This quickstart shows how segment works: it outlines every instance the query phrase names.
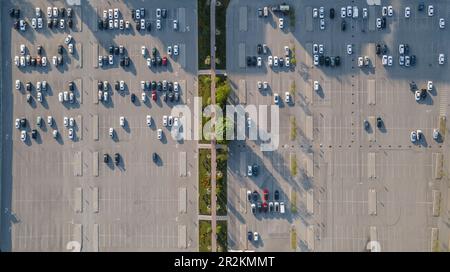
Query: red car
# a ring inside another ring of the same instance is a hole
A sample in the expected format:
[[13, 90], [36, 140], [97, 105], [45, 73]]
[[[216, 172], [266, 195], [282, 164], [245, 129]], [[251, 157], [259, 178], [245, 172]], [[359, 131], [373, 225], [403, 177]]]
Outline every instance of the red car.
[[268, 206], [267, 202], [264, 202], [262, 206], [263, 206], [263, 211], [266, 212], [268, 211]]
[[154, 101], [158, 100], [157, 99], [157, 96], [156, 91], [153, 90], [151, 96]]
[[264, 200], [268, 200], [269, 197], [269, 193], [268, 189], [264, 189], [263, 193], [264, 199]]
[[167, 66], [167, 58], [165, 55], [162, 59], [162, 64], [163, 66]]

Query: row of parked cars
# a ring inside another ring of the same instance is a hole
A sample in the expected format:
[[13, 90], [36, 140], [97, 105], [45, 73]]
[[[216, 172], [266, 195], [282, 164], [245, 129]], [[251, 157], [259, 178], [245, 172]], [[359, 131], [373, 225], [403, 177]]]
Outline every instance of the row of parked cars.
[[273, 201], [269, 201], [270, 195], [269, 191], [267, 188], [263, 190], [263, 196], [260, 200], [260, 195], [256, 190], [252, 192], [253, 191], [247, 190], [247, 198], [250, 203], [251, 208], [253, 214], [265, 212], [275, 213], [279, 213], [284, 214], [285, 212], [285, 205], [283, 201], [280, 201], [280, 195], [278, 190], [275, 190], [273, 197]]

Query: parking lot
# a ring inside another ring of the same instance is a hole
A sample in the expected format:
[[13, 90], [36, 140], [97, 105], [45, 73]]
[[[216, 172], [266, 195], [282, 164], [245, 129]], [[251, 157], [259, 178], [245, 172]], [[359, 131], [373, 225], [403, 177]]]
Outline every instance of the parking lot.
[[[440, 128], [439, 117], [447, 115], [448, 64], [438, 65], [438, 56], [442, 53], [448, 56], [446, 29], [439, 29], [439, 17], [448, 20], [450, 7], [445, 1], [429, 1], [434, 7], [434, 16], [428, 16], [427, 11], [417, 12], [418, 1], [397, 1], [393, 2], [394, 15], [387, 17], [386, 29], [377, 30], [374, 19], [381, 17], [382, 7], [390, 4], [382, 1], [381, 6], [358, 5], [360, 13], [359, 18], [345, 18], [347, 29], [341, 32], [340, 9], [351, 4], [338, 0], [331, 4], [320, 1], [285, 2], [295, 9], [296, 18], [295, 29], [290, 26], [289, 17], [269, 10], [269, 17], [258, 17], [257, 8], [274, 5], [271, 1], [254, 2], [248, 1], [231, 3], [227, 15], [227, 38], [227, 72], [232, 84], [236, 101], [248, 105], [274, 104], [273, 95], [278, 92], [280, 99], [280, 146], [275, 152], [260, 152], [258, 143], [251, 141], [233, 143], [230, 153], [229, 188], [229, 243], [231, 248], [264, 251], [291, 251], [290, 229], [297, 230], [297, 251], [364, 251], [371, 238], [379, 241], [382, 251], [430, 251], [431, 229], [437, 226], [432, 214], [432, 190], [439, 190], [442, 183], [435, 178], [436, 155], [446, 152], [445, 137], [435, 140], [432, 136], [434, 129]], [[287, 208], [286, 214], [252, 214], [244, 192], [257, 189], [261, 194], [264, 187], [270, 191], [279, 190]], [[284, 46], [295, 49], [297, 64], [295, 68], [268, 67], [268, 55], [284, 56]], [[314, 65], [312, 44], [323, 44], [325, 56], [340, 56], [340, 66]], [[399, 44], [409, 44], [410, 53], [417, 56], [416, 66], [399, 66]], [[416, 101], [409, 84], [412, 80], [421, 88], [432, 80], [434, 86], [424, 99]], [[385, 66], [375, 51], [376, 43], [388, 45], [387, 55], [393, 55], [393, 66]], [[325, 30], [320, 29], [319, 19], [312, 18], [313, 8], [325, 7]], [[245, 177], [246, 166], [257, 162], [262, 172], [258, 178]], [[246, 56], [262, 56], [262, 67], [249, 67], [245, 61]], [[260, 242], [247, 242], [247, 230], [260, 233]], [[292, 115], [296, 117], [297, 135], [295, 141], [290, 139]], [[291, 103], [284, 103], [285, 93], [289, 91], [295, 81], [295, 92]], [[423, 134], [421, 141], [411, 142], [410, 133], [419, 129]], [[358, 67], [358, 56], [369, 56], [370, 64], [366, 67]], [[291, 178], [290, 163], [296, 157], [299, 173]], [[290, 212], [292, 191], [296, 192], [297, 213]], [[257, 44], [267, 44], [269, 54], [257, 54]], [[268, 90], [258, 90], [257, 81], [268, 81]], [[412, 11], [410, 18], [404, 18], [404, 8], [409, 5]], [[334, 20], [329, 18], [329, 8], [334, 8], [336, 12]], [[361, 9], [368, 8], [368, 18], [363, 20]], [[284, 29], [280, 30], [278, 19], [284, 17]], [[346, 53], [347, 44], [352, 44], [352, 55]], [[382, 127], [377, 127], [376, 117], [382, 117]], [[318, 91], [313, 90], [314, 80], [321, 86]], [[369, 129], [363, 128], [364, 120], [369, 121]]]
[[[82, 251], [198, 251], [197, 206], [197, 159], [186, 160], [197, 157], [197, 143], [193, 141], [176, 142], [170, 136], [170, 128], [162, 125], [163, 115], [169, 115], [174, 105], [192, 103], [197, 84], [197, 36], [196, 1], [168, 2], [157, 6], [155, 2], [129, 1], [81, 1], [82, 5], [69, 6], [66, 1], [2, 1], [2, 9], [3, 67], [3, 88], [8, 95], [3, 95], [3, 185], [2, 200], [5, 211], [2, 215], [2, 251], [68, 251], [67, 244], [71, 241], [81, 242]], [[48, 29], [47, 22], [47, 6], [73, 8], [73, 29]], [[141, 90], [140, 81], [164, 81], [180, 83], [180, 101], [163, 100], [163, 91], [156, 91], [156, 101], [152, 100], [152, 90]], [[46, 67], [35, 66], [15, 67], [14, 56], [20, 56], [19, 48], [22, 43], [26, 46], [27, 54], [37, 56], [36, 47], [41, 44], [48, 63]], [[131, 21], [130, 29], [100, 30], [98, 23], [104, 10], [119, 9], [119, 19]], [[15, 20], [9, 16], [9, 9], [21, 8], [21, 18], [29, 22], [35, 15], [35, 8], [40, 7], [44, 24], [43, 29], [32, 29], [30, 22], [25, 31], [15, 30], [13, 24]], [[145, 8], [145, 20], [151, 24], [151, 30], [136, 30], [130, 9]], [[99, 67], [98, 56], [110, 56], [109, 46], [126, 48], [123, 55], [113, 54], [113, 63]], [[167, 66], [148, 67], [146, 58], [150, 57], [152, 48], [156, 48], [156, 55], [169, 60]], [[59, 102], [59, 93], [67, 91], [70, 80], [74, 82], [74, 102]], [[99, 101], [98, 81], [108, 81], [108, 97]], [[43, 102], [37, 101], [36, 82], [46, 80], [48, 90], [42, 91]], [[166, 8], [167, 16], [161, 20], [161, 30], [156, 29], [156, 8]], [[51, 61], [57, 54], [58, 45], [63, 45], [63, 65], [55, 66]], [[167, 56], [166, 47], [176, 45], [180, 48], [178, 56]], [[19, 130], [14, 127], [16, 118], [26, 118], [27, 125]], [[70, 33], [75, 53], [70, 54], [64, 40]], [[64, 127], [64, 117], [74, 118], [74, 127]], [[128, 67], [122, 67], [119, 60], [127, 55], [131, 61]], [[125, 86], [123, 92], [115, 89], [115, 81], [123, 81]], [[15, 80], [21, 80], [21, 90], [15, 90]], [[42, 128], [36, 125], [37, 116], [42, 116]], [[21, 130], [26, 130], [27, 140], [21, 141]], [[32, 83], [31, 93], [24, 89], [28, 81]], [[146, 115], [151, 115], [152, 125], [147, 126]], [[178, 30], [173, 30], [173, 20], [178, 20]], [[47, 124], [47, 116], [53, 116], [52, 126]], [[157, 139], [157, 129], [162, 129], [162, 139]], [[141, 54], [141, 46], [146, 46], [146, 57]], [[37, 138], [33, 139], [30, 132], [37, 129]], [[73, 129], [74, 138], [69, 140], [69, 129]], [[119, 153], [119, 163], [114, 162], [115, 153]], [[114, 129], [114, 138], [109, 136], [110, 127]], [[109, 155], [108, 163], [104, 163], [104, 153]], [[27, 93], [32, 95], [31, 103], [27, 102]], [[131, 101], [131, 94], [136, 94], [136, 102]], [[120, 117], [124, 117], [124, 126], [120, 125]], [[57, 139], [53, 135], [54, 130], [58, 131]], [[142, 101], [143, 91], [147, 97]], [[156, 160], [151, 156], [156, 152]]]

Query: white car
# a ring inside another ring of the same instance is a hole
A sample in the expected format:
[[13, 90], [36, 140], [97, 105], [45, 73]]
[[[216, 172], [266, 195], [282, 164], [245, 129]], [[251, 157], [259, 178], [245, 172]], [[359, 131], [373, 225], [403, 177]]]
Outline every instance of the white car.
[[314, 87], [313, 86], [314, 90], [314, 91], [318, 91], [319, 89], [319, 82], [318, 81], [314, 81], [313, 85]]
[[110, 30], [114, 29], [114, 22], [111, 18], [111, 21], [110, 19], [108, 23], [109, 29], [112, 29]]
[[324, 8], [322, 5], [319, 9], [319, 18], [322, 18], [320, 19], [324, 18]]
[[393, 64], [393, 57], [392, 56], [388, 56], [388, 66], [392, 66]]
[[148, 127], [149, 125], [149, 128], [152, 124], [152, 119], [151, 115], [147, 115], [146, 118], [146, 122]]
[[144, 46], [141, 47], [141, 52], [142, 56], [145, 56], [146, 52], [146, 47]]
[[19, 56], [15, 56], [14, 61], [15, 64], [18, 68], [20, 65], [20, 61], [18, 60], [20, 60]]
[[58, 97], [59, 102], [63, 103], [61, 102], [65, 101], [63, 99], [63, 92], [59, 92]]
[[319, 51], [318, 49], [319, 54], [323, 54], [324, 52], [324, 45], [323, 44], [319, 44]]
[[142, 92], [141, 96], [141, 100], [144, 104], [146, 101], [146, 96], [145, 92]]
[[63, 95], [63, 99], [65, 102], [69, 100], [69, 95], [68, 91], [64, 91]]
[[32, 28], [35, 29], [36, 29], [37, 25], [37, 21], [36, 18], [32, 18], [31, 23]]
[[279, 103], [279, 97], [278, 93], [274, 93], [274, 104], [278, 105]]
[[170, 57], [172, 54], [172, 46], [168, 46], [167, 49], [167, 53]]
[[42, 29], [43, 27], [43, 19], [41, 18], [37, 18], [37, 27], [38, 29]]
[[352, 54], [352, 46], [353, 45], [349, 44], [347, 46], [347, 54], [350, 55]]
[[416, 101], [420, 101], [421, 97], [421, 91], [420, 90], [416, 90], [415, 93], [415, 99]]
[[173, 126], [174, 128], [178, 128], [180, 124], [179, 123], [179, 118], [178, 117], [174, 117], [173, 119], [174, 121], [173, 122]]
[[52, 17], [52, 7], [47, 7], [47, 17], [50, 18]]
[[20, 53], [22, 56], [25, 55], [26, 51], [26, 48], [24, 44], [21, 44], [20, 47]]
[[20, 20], [19, 23], [20, 29], [21, 31], [25, 31], [26, 29], [26, 25], [24, 20]]
[[63, 119], [63, 123], [64, 127], [68, 127], [69, 125], [69, 118], [65, 116]]
[[382, 9], [382, 15], [383, 17], [387, 16], [388, 10], [389, 9], [385, 6], [383, 6]]
[[444, 29], [445, 27], [445, 19], [444, 18], [440, 18], [439, 21], [439, 27], [440, 29]]
[[25, 142], [27, 138], [27, 135], [25, 130], [22, 130], [21, 133], [21, 137], [20, 138], [22, 142]]
[[278, 65], [278, 58], [279, 57], [275, 56], [273, 58], [273, 64], [276, 68]]
[[[118, 19], [114, 19], [114, 28], [117, 29], [119, 28], [119, 20]], [[142, 26], [142, 23], [141, 24]]]
[[383, 55], [382, 58], [382, 63], [383, 65], [387, 65], [388, 63], [388, 56], [387, 55]]
[[20, 119], [17, 118], [15, 121], [15, 128], [18, 129], [20, 128]]
[[417, 138], [417, 134], [416, 131], [411, 131], [410, 136], [411, 143], [412, 142], [416, 142]]
[[318, 44], [313, 44], [313, 54], [317, 54], [319, 52], [319, 48]]
[[445, 61], [445, 56], [442, 52], [440, 55], [439, 53], [438, 63], [441, 65], [443, 65]]
[[58, 131], [57, 130], [53, 130], [52, 135], [54, 136], [52, 137], [56, 139], [58, 136]]
[[20, 58], [20, 65], [21, 67], [25, 67], [26, 65], [25, 58], [26, 57], [22, 56]]
[[103, 60], [102, 56], [99, 56], [98, 59], [98, 63], [99, 67], [102, 67], [103, 65]]
[[173, 30], [176, 30], [174, 31], [178, 30], [178, 21], [177, 20], [173, 20]]
[[20, 80], [16, 80], [15, 83], [15, 88], [16, 90], [20, 90], [21, 84]]
[[393, 8], [390, 4], [387, 9], [387, 15], [391, 17], [392, 15], [393, 17]]
[[314, 65], [317, 65], [315, 66], [319, 65], [319, 55], [315, 54], [313, 56]]
[[248, 165], [247, 168], [247, 176], [253, 176], [252, 166], [250, 165]]
[[50, 126], [52, 126], [53, 122], [53, 117], [52, 116], [48, 116], [47, 119], [47, 124]]
[[400, 55], [399, 58], [399, 64], [400, 66], [404, 66], [405, 64], [405, 56], [404, 55]]
[[162, 120], [163, 126], [165, 126], [166, 128], [167, 124], [167, 120], [168, 118], [165, 114], [163, 117], [163, 122]]
[[432, 91], [433, 87], [433, 82], [432, 81], [428, 81], [427, 84], [427, 89], [428, 91]]
[[411, 14], [411, 10], [410, 7], [405, 7], [404, 17], [406, 18], [410, 18]]
[[127, 19], [127, 21], [125, 21], [125, 28], [128, 29], [130, 28], [130, 23]]
[[269, 82], [265, 81], [262, 83], [263, 89], [267, 90], [265, 89], [268, 89], [268, 83]]
[[158, 19], [162, 18], [161, 17], [162, 12], [160, 8], [156, 9], [156, 18]]
[[42, 81], [42, 90], [45, 90], [43, 91], [47, 90], [47, 83], [44, 79], [44, 81]]
[[247, 121], [247, 127], [250, 128], [251, 128], [252, 121], [250, 116], [249, 118], [248, 116]]
[[136, 9], [135, 18], [135, 19], [139, 20], [141, 17], [140, 9]]
[[325, 20], [324, 19], [320, 19], [320, 29], [323, 30], [325, 29]]
[[73, 117], [72, 117], [70, 118], [69, 119], [69, 126], [74, 127], [75, 123], [75, 121]]
[[428, 16], [430, 16], [430, 17], [434, 15], [434, 9], [433, 5], [429, 5], [428, 8]]
[[120, 116], [119, 121], [121, 127], [124, 127], [125, 125], [125, 120], [124, 116]]
[[281, 29], [285, 28], [284, 27], [284, 19], [283, 18], [279, 18], [278, 27]]
[[157, 132], [157, 139], [160, 139], [158, 140], [162, 139], [162, 129], [158, 129]]
[[43, 100], [42, 92], [37, 92], [37, 98], [38, 102], [42, 102]]
[[258, 242], [259, 240], [259, 236], [258, 232], [254, 232], [253, 237], [254, 242]]
[[53, 17], [58, 17], [59, 12], [57, 7], [53, 7]]
[[345, 18], [346, 16], [346, 9], [347, 8], [343, 7], [341, 9], [341, 18]]
[[347, 17], [351, 18], [352, 17], [352, 13], [353, 9], [352, 6], [347, 6]]
[[358, 67], [362, 67], [364, 64], [363, 59], [364, 58], [360, 56], [359, 58], [358, 56]]
[[101, 101], [103, 97], [103, 93], [100, 89], [98, 92], [98, 100]]
[[317, 18], [318, 16], [318, 9], [317, 8], [313, 8], [313, 12], [312, 10], [313, 13], [312, 14], [313, 18]]
[[68, 50], [70, 54], [73, 54], [74, 52], [73, 48], [74, 48], [72, 43], [71, 42], [68, 46]]
[[117, 19], [119, 18], [119, 10], [120, 9], [116, 8], [114, 10], [114, 18]]
[[160, 19], [157, 19], [156, 22], [156, 26], [157, 30], [161, 30], [161, 23]]
[[109, 59], [108, 57], [109, 61], [109, 65], [113, 65], [114, 64], [113, 59], [113, 55], [109, 55]]
[[362, 14], [363, 18], [364, 19], [368, 18], [368, 9], [367, 8], [363, 8], [362, 10]]
[[286, 57], [289, 56], [290, 52], [290, 50], [288, 46], [284, 46], [285, 55]]
[[65, 27], [65, 21], [66, 20], [62, 19], [60, 21], [60, 29], [64, 29]]
[[44, 56], [42, 58], [42, 66], [45, 67], [47, 66], [47, 58], [48, 57]]
[[148, 67], [151, 67], [151, 58], [147, 58], [146, 61]]
[[273, 64], [273, 57], [272, 56], [268, 56], [268, 64], [270, 68]]
[[145, 81], [141, 81], [140, 84], [141, 90], [145, 90]]
[[259, 81], [257, 83], [257, 88], [260, 89], [262, 88], [262, 83], [263, 82]]
[[114, 128], [110, 127], [112, 128], [109, 128], [109, 135], [112, 139], [114, 135]]
[[173, 85], [174, 91], [174, 92], [178, 92], [179, 90], [179, 83], [177, 82], [175, 82], [173, 83], [174, 87]]
[[113, 19], [113, 9], [109, 9], [108, 12], [108, 17], [109, 19]]
[[103, 10], [103, 19], [108, 19], [108, 11], [107, 10]]
[[404, 44], [399, 44], [399, 54], [404, 54], [405, 53], [404, 48], [405, 50]]
[[422, 138], [423, 134], [421, 130], [416, 130], [417, 138], [417, 139], [419, 142]]
[[285, 213], [285, 203], [284, 202], [280, 202], [279, 206], [280, 204], [280, 213], [283, 214]]
[[263, 58], [259, 57], [257, 59], [257, 66], [260, 67], [262, 66], [262, 59]]
[[290, 58], [289, 57], [285, 57], [285, 65], [286, 67], [290, 67]]
[[380, 28], [381, 30], [382, 24], [381, 18], [377, 18], [376, 21], [376, 26], [379, 30]]
[[73, 140], [74, 136], [74, 132], [73, 128], [69, 128], [68, 135], [69, 139]]
[[440, 136], [440, 134], [439, 129], [436, 129], [436, 127], [433, 131], [433, 132], [432, 136], [434, 140], [438, 140]]
[[358, 18], [359, 16], [359, 11], [357, 6], [353, 6], [353, 18]]
[[179, 49], [178, 45], [174, 45], [173, 49], [173, 53], [176, 57], [179, 53]]
[[[106, 90], [103, 94], [103, 101], [106, 102], [108, 101], [108, 96], [109, 98], [108, 93]], [[71, 95], [73, 94], [72, 92]]]
[[146, 19], [141, 19], [140, 22], [140, 30], [143, 31], [146, 29], [145, 20]]
[[291, 101], [291, 97], [289, 92], [285, 92], [285, 103], [290, 103]]
[[119, 83], [119, 88], [122, 92], [125, 88], [125, 84], [123, 80], [122, 79]]
[[72, 38], [71, 34], [70, 36], [69, 34], [65, 39], [65, 41], [64, 39], [65, 44], [69, 44], [71, 42]]

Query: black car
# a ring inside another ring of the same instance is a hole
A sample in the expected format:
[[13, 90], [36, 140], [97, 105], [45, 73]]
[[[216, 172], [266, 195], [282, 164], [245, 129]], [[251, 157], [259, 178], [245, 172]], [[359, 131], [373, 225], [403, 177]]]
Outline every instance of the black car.
[[17, 19], [21, 18], [20, 17], [20, 9], [16, 9], [15, 12], [15, 14], [14, 14]]
[[409, 83], [410, 87], [411, 92], [412, 91], [416, 91], [417, 89], [417, 84], [413, 81]]
[[109, 46], [109, 50], [108, 51], [111, 56], [114, 52], [114, 46], [110, 45], [112, 46]]
[[104, 19], [103, 22], [103, 29], [108, 29], [108, 23], [107, 19]]
[[423, 11], [425, 6], [424, 7], [424, 3], [422, 2], [420, 2], [418, 6], [418, 11]]
[[383, 126], [383, 122], [381, 118], [382, 117], [377, 117], [376, 122], [378, 128], [381, 128]]
[[259, 172], [259, 166], [255, 164], [254, 164], [252, 168], [252, 172], [253, 176], [257, 176]]
[[262, 8], [258, 8], [258, 17], [262, 17], [263, 15], [263, 9]]
[[57, 50], [58, 54], [63, 54], [63, 46], [62, 45], [58, 45], [58, 49]]
[[253, 239], [253, 233], [250, 231], [248, 231], [247, 236], [249, 241], [252, 241]]
[[326, 56], [325, 59], [325, 66], [330, 66], [330, 61], [331, 63], [330, 57]]
[[340, 58], [341, 57], [337, 56], [335, 58], [335, 65], [338, 66], [340, 65]]
[[167, 16], [167, 9], [163, 8], [162, 10], [161, 8], [161, 16], [162, 18], [166, 18]]
[[173, 91], [169, 91], [168, 93], [169, 101], [173, 102], [174, 100], [174, 96]]
[[131, 15], [132, 19], [135, 19], [135, 10], [133, 9], [131, 9]]
[[67, 23], [68, 23], [69, 28], [72, 28], [73, 26], [73, 20], [69, 18]]
[[168, 89], [169, 91], [173, 91], [173, 83], [172, 82], [168, 82]]
[[103, 23], [101, 19], [99, 19], [97, 23], [98, 27], [99, 30], [103, 30]]
[[141, 18], [145, 18], [145, 9], [144, 8], [140, 8], [140, 12]]
[[156, 81], [152, 81], [151, 84], [151, 88], [152, 90], [156, 90], [157, 86], [157, 85]]
[[103, 89], [103, 82], [102, 81], [98, 81], [98, 89], [101, 90]]
[[66, 11], [64, 7], [61, 7], [60, 10], [60, 16], [63, 17], [65, 16], [65, 11]]
[[19, 28], [19, 21], [15, 21], [14, 23], [14, 27], [17, 31]]
[[386, 19], [384, 16], [381, 21], [381, 27], [382, 29], [386, 28]]
[[160, 91], [162, 90], [162, 83], [163, 82], [159, 81], [157, 83], [157, 90]]
[[168, 92], [164, 91], [162, 96], [163, 100], [163, 101], [167, 101], [167, 93]]
[[119, 153], [115, 153], [114, 158], [116, 166], [117, 165], [120, 163], [120, 154]]
[[330, 19], [334, 19], [335, 13], [335, 12], [334, 8], [331, 8], [329, 14]]
[[282, 67], [284, 66], [284, 60], [281, 56], [279, 59], [279, 66]]
[[320, 55], [319, 58], [319, 65], [323, 65], [325, 60], [325, 57], [322, 55]]
[[380, 44], [376, 44], [376, 49], [375, 47], [376, 51], [376, 55], [380, 55], [381, 53], [381, 45]]
[[115, 81], [115, 90], [118, 91], [120, 86], [119, 87], [119, 82], [117, 81]]
[[25, 118], [21, 118], [20, 121], [20, 127], [25, 128], [27, 123], [27, 120]]
[[252, 194], [253, 201], [257, 202], [256, 201], [258, 200], [259, 196], [258, 192], [255, 190]]
[[161, 66], [162, 64], [162, 60], [158, 55], [156, 58], [156, 62], [158, 66]]
[[344, 31], [346, 30], [346, 24], [345, 20], [342, 20], [341, 23], [341, 30]]
[[58, 28], [59, 24], [59, 22], [57, 18], [54, 18], [53, 21], [53, 26], [56, 28]]
[[257, 202], [257, 208], [259, 213], [263, 212], [262, 211], [262, 207], [261, 202]]
[[130, 97], [131, 98], [131, 102], [134, 103], [135, 103], [136, 99], [136, 96], [133, 92]]
[[251, 66], [252, 64], [252, 60], [250, 56], [247, 56], [246, 60], [247, 64], [247, 66]]
[[119, 55], [119, 47], [117, 46], [115, 47], [114, 48], [114, 53], [115, 55]]
[[43, 46], [39, 45], [37, 47], [37, 54], [40, 55], [42, 54], [42, 47]]
[[36, 66], [36, 58], [32, 57], [31, 60], [31, 64], [32, 66]]
[[15, 9], [14, 8], [10, 8], [12, 9], [9, 9], [9, 15], [12, 17], [14, 17], [15, 13]]
[[151, 22], [150, 21], [146, 21], [146, 27], [147, 31], [151, 31]]
[[279, 200], [279, 191], [277, 190], [275, 190], [274, 195], [274, 200]]
[[386, 54], [388, 50], [388, 48], [386, 44], [384, 44], [382, 48], [382, 54]]
[[122, 67], [125, 66], [125, 62], [124, 58], [121, 58], [119, 64], [120, 62], [120, 66]]
[[151, 58], [151, 65], [153, 68], [156, 64], [156, 60], [153, 56], [153, 58]]
[[125, 66], [128, 67], [130, 63], [130, 58], [127, 56], [125, 56]]
[[32, 139], [36, 139], [37, 137], [37, 133], [38, 133], [36, 129], [33, 129], [31, 135]]
[[109, 161], [109, 155], [108, 154], [104, 154], [103, 159], [104, 163], [108, 163]]
[[258, 54], [262, 54], [262, 46], [263, 45], [259, 44], [257, 46], [257, 52]]
[[370, 123], [366, 120], [364, 120], [363, 123], [365, 129], [368, 130], [369, 130], [370, 126]]
[[50, 30], [53, 26], [53, 21], [52, 20], [48, 20], [47, 23], [48, 28], [50, 28]]
[[416, 64], [416, 56], [415, 55], [411, 55], [410, 60], [410, 65], [413, 66]]
[[70, 81], [68, 85], [70, 91], [74, 91], [74, 82], [72, 81]]
[[153, 162], [155, 162], [155, 164], [158, 160], [158, 155], [154, 152], [153, 151], [152, 158]]
[[136, 30], [139, 31], [141, 30], [140, 23], [136, 23]]
[[67, 16], [68, 18], [72, 18], [72, 8], [68, 8], [67, 11]]

